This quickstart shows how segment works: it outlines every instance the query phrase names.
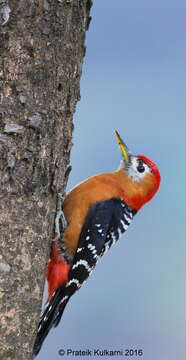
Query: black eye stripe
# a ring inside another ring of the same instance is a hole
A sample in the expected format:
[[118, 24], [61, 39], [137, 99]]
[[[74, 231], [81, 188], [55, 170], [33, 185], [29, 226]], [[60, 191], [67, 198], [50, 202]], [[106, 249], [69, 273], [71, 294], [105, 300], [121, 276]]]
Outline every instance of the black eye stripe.
[[144, 162], [140, 159], [138, 159], [138, 164], [137, 168], [138, 172], [143, 173], [145, 171]]
[[138, 166], [137, 168], [138, 172], [143, 173], [145, 170], [146, 169], [142, 166]]
[[138, 159], [138, 165], [143, 165], [144, 163], [142, 159]]

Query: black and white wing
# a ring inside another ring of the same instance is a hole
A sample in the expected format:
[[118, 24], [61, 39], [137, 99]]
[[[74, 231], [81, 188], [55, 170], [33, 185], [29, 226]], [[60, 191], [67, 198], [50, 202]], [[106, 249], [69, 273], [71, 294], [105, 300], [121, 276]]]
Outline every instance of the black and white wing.
[[81, 232], [77, 250], [69, 273], [69, 280], [62, 290], [62, 295], [54, 321], [54, 326], [57, 326], [60, 320], [65, 307], [71, 296], [79, 289], [89, 276], [95, 267], [99, 259], [119, 238], [127, 229], [136, 213], [136, 211], [132, 209], [122, 201], [116, 198], [115, 198], [94, 204], [90, 209]]

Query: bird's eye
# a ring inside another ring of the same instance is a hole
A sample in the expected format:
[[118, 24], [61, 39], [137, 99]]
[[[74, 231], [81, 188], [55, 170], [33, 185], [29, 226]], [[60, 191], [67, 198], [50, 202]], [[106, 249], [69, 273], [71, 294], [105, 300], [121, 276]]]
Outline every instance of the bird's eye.
[[143, 173], [145, 170], [144, 164], [142, 160], [139, 159], [137, 168], [138, 172]]

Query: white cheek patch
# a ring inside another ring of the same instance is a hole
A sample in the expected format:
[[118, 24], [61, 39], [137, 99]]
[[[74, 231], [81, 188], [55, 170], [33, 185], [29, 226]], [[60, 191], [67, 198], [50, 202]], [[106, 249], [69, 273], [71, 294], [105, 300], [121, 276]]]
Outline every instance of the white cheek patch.
[[142, 180], [147, 173], [151, 173], [151, 171], [147, 164], [144, 163], [143, 165], [145, 169], [145, 171], [143, 172], [139, 172], [137, 169], [138, 165], [138, 161], [135, 157], [131, 159], [131, 163], [129, 167], [127, 172], [128, 176], [132, 178], [133, 181], [138, 182]]

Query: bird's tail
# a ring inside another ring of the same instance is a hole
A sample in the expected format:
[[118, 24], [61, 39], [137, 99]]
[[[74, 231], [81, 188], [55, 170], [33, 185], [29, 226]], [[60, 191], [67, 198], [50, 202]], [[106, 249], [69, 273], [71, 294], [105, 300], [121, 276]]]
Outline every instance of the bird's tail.
[[47, 304], [42, 314], [39, 322], [37, 335], [34, 346], [33, 351], [33, 356], [35, 357], [39, 352], [44, 341], [50, 330], [54, 325], [55, 328], [58, 324], [59, 322], [58, 320], [60, 315], [60, 320], [66, 305], [70, 297], [64, 296], [64, 293], [65, 285], [61, 285], [56, 291]]

